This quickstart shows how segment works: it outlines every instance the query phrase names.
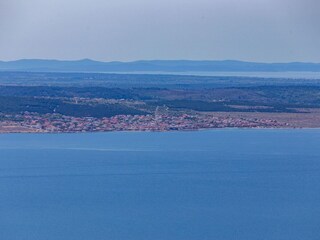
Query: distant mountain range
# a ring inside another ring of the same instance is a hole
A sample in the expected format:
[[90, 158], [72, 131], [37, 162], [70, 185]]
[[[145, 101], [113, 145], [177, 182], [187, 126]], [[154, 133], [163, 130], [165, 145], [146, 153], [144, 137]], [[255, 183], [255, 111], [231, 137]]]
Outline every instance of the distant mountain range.
[[101, 62], [88, 59], [73, 61], [47, 60], [31, 59], [23, 59], [25, 60], [9, 61], [0, 61], [0, 71], [18, 71], [41, 72], [111, 72], [115, 73], [134, 72], [166, 72], [170, 73], [179, 72], [181, 73], [186, 72], [305, 72], [320, 72], [320, 63], [305, 63], [301, 62], [283, 63], [264, 63], [248, 62], [228, 60], [224, 61], [202, 61], [180, 60], [161, 60], [145, 61], [123, 62]]

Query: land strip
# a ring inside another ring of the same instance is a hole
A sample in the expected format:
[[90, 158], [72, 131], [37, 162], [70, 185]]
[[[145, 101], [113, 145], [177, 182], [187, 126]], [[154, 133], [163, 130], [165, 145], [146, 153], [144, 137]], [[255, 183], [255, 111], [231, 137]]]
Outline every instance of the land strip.
[[190, 130], [233, 127], [246, 128], [320, 128], [320, 88], [307, 86], [301, 87], [294, 86], [280, 87], [273, 86], [236, 88], [202, 89], [137, 88], [132, 88], [72, 87], [42, 86], [34, 87], [0, 86], [0, 132], [4, 133], [17, 132], [71, 132], [136, 131], [157, 131]]

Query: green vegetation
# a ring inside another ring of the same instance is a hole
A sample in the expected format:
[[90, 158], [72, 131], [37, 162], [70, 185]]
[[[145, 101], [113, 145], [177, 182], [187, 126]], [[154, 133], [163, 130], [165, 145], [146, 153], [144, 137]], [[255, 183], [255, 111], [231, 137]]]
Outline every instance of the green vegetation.
[[[150, 113], [155, 110], [157, 106], [165, 106], [174, 111], [186, 111], [191, 110], [205, 112], [305, 112], [304, 108], [320, 108], [320, 87], [300, 86], [273, 86], [234, 88], [196, 89], [147, 88], [123, 88], [86, 87], [30, 86], [0, 86], [0, 113], [10, 113], [33, 112], [41, 114], [50, 113], [59, 113], [65, 115], [79, 117], [109, 117], [117, 115], [138, 115]], [[140, 104], [130, 104], [130, 103], [138, 100]], [[75, 99], [83, 99], [78, 103]], [[113, 101], [106, 101], [106, 99], [113, 99]]]
[[41, 114], [52, 113], [59, 113], [65, 115], [79, 117], [108, 117], [125, 114], [126, 115], [137, 115], [146, 114], [145, 112], [119, 104], [74, 104], [66, 102], [60, 99], [34, 98], [36, 97], [22, 97], [0, 96], [0, 112], [3, 113], [17, 114], [23, 112], [33, 112]]

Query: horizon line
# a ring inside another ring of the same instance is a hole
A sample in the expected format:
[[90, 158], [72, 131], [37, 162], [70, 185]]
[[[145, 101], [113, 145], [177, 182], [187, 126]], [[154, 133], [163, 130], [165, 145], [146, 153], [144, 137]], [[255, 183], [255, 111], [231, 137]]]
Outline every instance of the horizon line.
[[15, 62], [22, 61], [47, 61], [68, 62], [79, 62], [88, 61], [102, 63], [125, 63], [146, 62], [234, 62], [245, 63], [266, 64], [296, 64], [294, 63], [303, 64], [320, 64], [320, 62], [304, 61], [287, 61], [271, 62], [255, 61], [241, 60], [231, 59], [217, 60], [213, 59], [209, 60], [208, 59], [204, 60], [196, 59], [153, 59], [145, 60], [147, 59], [133, 60], [126, 61], [116, 60], [108, 60], [110, 61], [96, 60], [91, 58], [71, 59], [65, 59], [45, 58], [19, 58], [21, 59], [9, 60], [1, 60], [0, 58], [0, 62], [5, 63]]

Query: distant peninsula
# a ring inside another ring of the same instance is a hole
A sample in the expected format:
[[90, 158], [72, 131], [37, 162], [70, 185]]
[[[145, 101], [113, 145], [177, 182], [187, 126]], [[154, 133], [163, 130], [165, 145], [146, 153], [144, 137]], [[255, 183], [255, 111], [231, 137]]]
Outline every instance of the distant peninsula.
[[23, 60], [9, 61], [0, 61], [0, 71], [15, 71], [38, 72], [111, 72], [115, 73], [136, 72], [175, 72], [179, 73], [190, 72], [320, 72], [320, 63], [290, 62], [292, 63], [268, 63], [248, 62], [231, 60], [219, 61], [204, 61], [182, 60], [151, 60], [127, 62], [103, 62], [87, 59], [72, 61], [53, 60], [31, 59], [21, 59]]

